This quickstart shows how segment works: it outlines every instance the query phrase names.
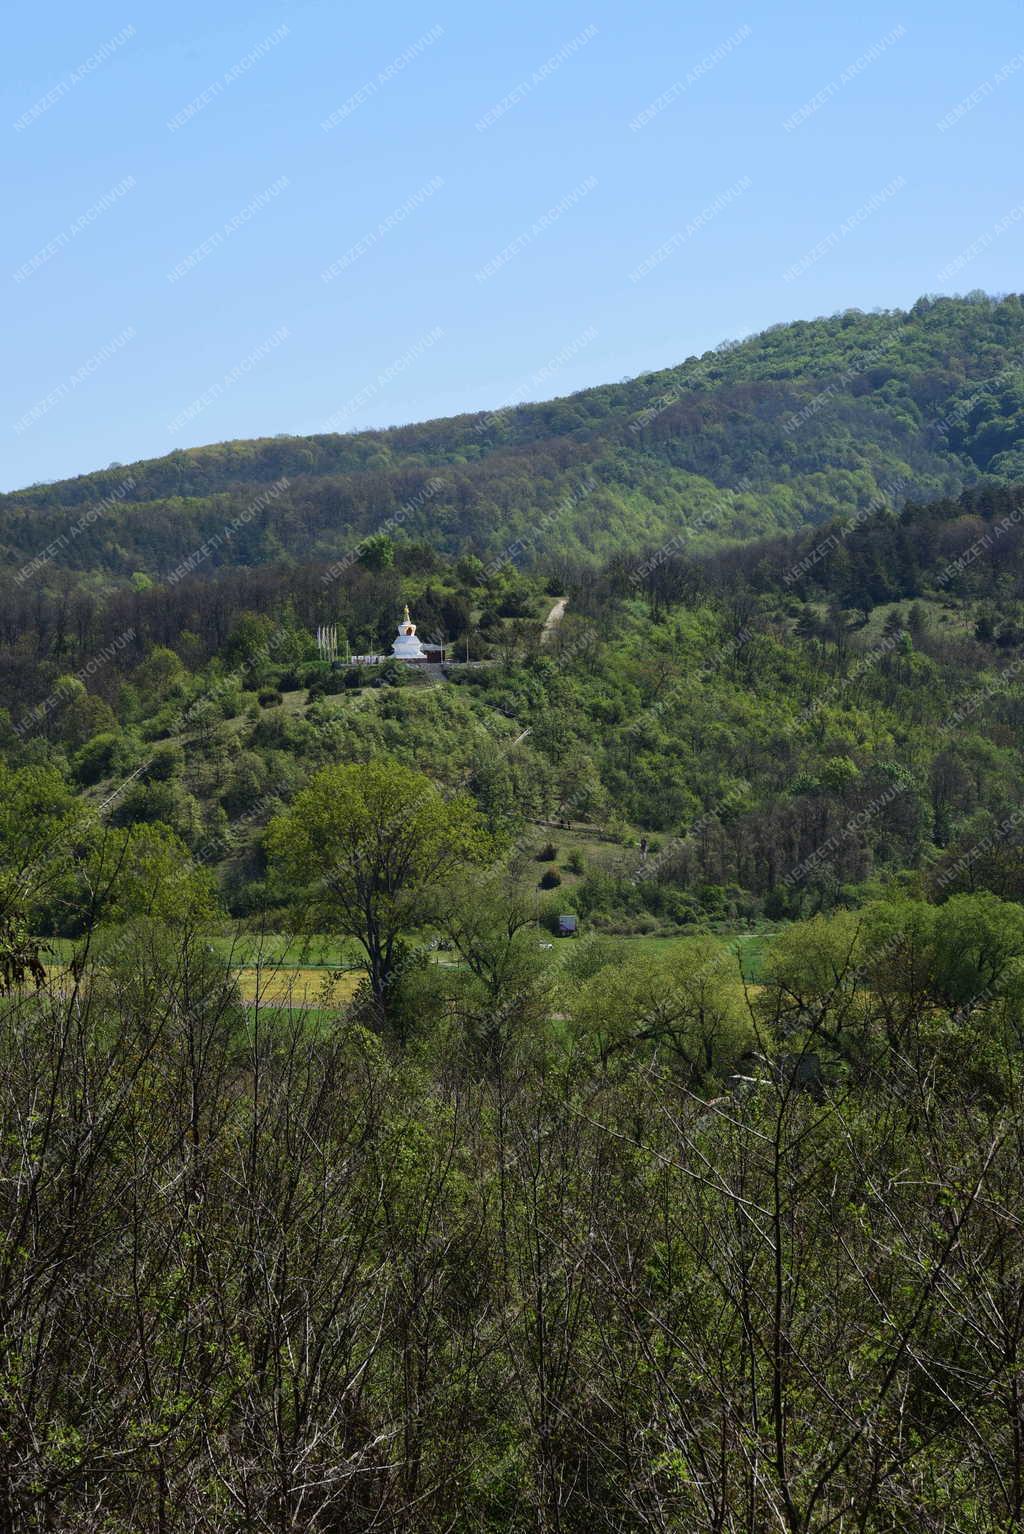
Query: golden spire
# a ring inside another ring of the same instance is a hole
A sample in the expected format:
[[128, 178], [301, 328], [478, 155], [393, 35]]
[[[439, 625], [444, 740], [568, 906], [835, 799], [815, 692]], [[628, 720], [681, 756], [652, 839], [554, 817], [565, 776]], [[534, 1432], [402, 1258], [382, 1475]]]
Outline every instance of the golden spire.
[[405, 604], [404, 611], [403, 622], [407, 624], [410, 622], [410, 614], [408, 604]]

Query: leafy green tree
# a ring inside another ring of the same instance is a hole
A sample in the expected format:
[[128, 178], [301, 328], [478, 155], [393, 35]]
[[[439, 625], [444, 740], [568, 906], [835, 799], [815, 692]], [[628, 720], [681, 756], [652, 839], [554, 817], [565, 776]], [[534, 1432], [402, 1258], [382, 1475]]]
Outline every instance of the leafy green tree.
[[484, 566], [481, 560], [473, 554], [467, 554], [459, 558], [456, 565], [456, 574], [466, 587], [475, 588], [482, 584], [484, 577]]
[[224, 649], [225, 660], [232, 669], [243, 669], [252, 674], [255, 680], [262, 680], [271, 652], [271, 643], [274, 637], [275, 625], [267, 615], [248, 612], [242, 614], [232, 630]]
[[305, 889], [307, 917], [317, 930], [335, 931], [354, 937], [366, 953], [370, 991], [379, 1020], [386, 1020], [388, 995], [399, 960], [401, 935], [421, 926], [432, 914], [431, 892], [455, 870], [484, 860], [493, 848], [475, 807], [466, 794], [446, 798], [426, 776], [386, 758], [364, 765], [329, 767], [318, 773], [298, 795], [289, 810], [272, 821], [265, 840], [272, 859], [294, 884]]
[[175, 832], [185, 841], [193, 842], [200, 832], [201, 824], [200, 806], [194, 796], [185, 790], [179, 780], [148, 782], [136, 781], [120, 797], [110, 812], [110, 823], [117, 827], [161, 823]]
[[174, 926], [198, 927], [212, 919], [217, 909], [214, 878], [210, 870], [192, 858], [180, 838], [165, 824], [136, 824], [124, 830], [113, 829], [97, 840], [86, 865], [85, 873], [95, 898], [93, 920], [104, 925], [117, 925], [140, 917]]
[[695, 1083], [727, 1069], [755, 1040], [735, 957], [724, 946], [711, 940], [693, 939], [670, 957], [631, 954], [618, 965], [604, 967], [583, 986], [572, 1011], [578, 1037], [592, 1045], [606, 1064], [615, 1054], [641, 1046], [663, 1052]]
[[932, 982], [936, 996], [952, 1009], [964, 1014], [998, 996], [1024, 1001], [1024, 907], [986, 892], [974, 895], [956, 895], [938, 909], [935, 920]]
[[221, 802], [229, 815], [235, 817], [249, 812], [259, 801], [267, 786], [269, 775], [264, 757], [253, 751], [244, 751], [235, 755], [231, 763], [231, 770], [221, 796]]
[[491, 745], [484, 745], [474, 752], [473, 768], [469, 786], [488, 824], [504, 833], [514, 833], [521, 825], [523, 808], [514, 764], [509, 761], [508, 754]]
[[[794, 1050], [807, 1049], [815, 1052], [824, 1048], [846, 1062], [861, 1062], [872, 1055], [873, 1006], [864, 989], [869, 940], [862, 915], [845, 911], [831, 917], [820, 915], [792, 925], [774, 937], [767, 951], [764, 967], [764, 987], [755, 1004], [761, 1021]], [[874, 951], [884, 946], [880, 928]]]
[[38, 927], [43, 911], [50, 913], [49, 929], [76, 904], [77, 889], [76, 870], [78, 854], [95, 821], [92, 812], [73, 797], [58, 773], [48, 768], [28, 767], [12, 772], [0, 760], [0, 990], [22, 982], [29, 974], [39, 983], [43, 977]]
[[181, 775], [184, 765], [184, 753], [180, 745], [173, 743], [166, 743], [155, 748], [143, 775], [145, 782], [168, 782]]
[[511, 1044], [528, 1029], [541, 1030], [550, 1010], [550, 987], [541, 958], [536, 901], [526, 897], [512, 879], [471, 879], [452, 882], [442, 896], [441, 924], [466, 968], [455, 994], [455, 1010], [465, 1037], [474, 1052], [492, 1064], [501, 1064]]
[[393, 567], [395, 560], [395, 546], [393, 540], [386, 534], [382, 533], [373, 535], [366, 540], [360, 553], [360, 561], [366, 568], [377, 571]]
[[94, 736], [81, 747], [74, 760], [74, 769], [79, 781], [84, 784], [91, 785], [114, 773], [125, 759], [126, 750], [131, 750], [135, 744], [131, 736], [120, 730], [113, 729]]
[[209, 697], [201, 697], [187, 707], [182, 719], [183, 727], [193, 733], [204, 749], [211, 748], [216, 737], [217, 727], [225, 716], [220, 700]]
[[841, 794], [859, 777], [859, 770], [854, 762], [847, 756], [838, 756], [830, 759], [822, 769], [820, 781], [824, 787]]
[[134, 684], [144, 695], [147, 703], [161, 701], [179, 692], [188, 674], [178, 655], [168, 647], [156, 645], [152, 648], [147, 656], [136, 669], [133, 675]]
[[66, 706], [61, 712], [58, 725], [60, 737], [69, 748], [74, 750], [80, 747], [93, 736], [117, 726], [117, 720], [113, 710], [105, 700], [85, 691], [70, 698]]
[[857, 931], [857, 965], [852, 982], [862, 988], [862, 998], [876, 1012], [890, 1051], [905, 1047], [909, 1034], [936, 1007], [933, 981], [937, 908], [921, 900], [891, 898], [867, 905], [862, 918], [844, 917], [848, 929]]

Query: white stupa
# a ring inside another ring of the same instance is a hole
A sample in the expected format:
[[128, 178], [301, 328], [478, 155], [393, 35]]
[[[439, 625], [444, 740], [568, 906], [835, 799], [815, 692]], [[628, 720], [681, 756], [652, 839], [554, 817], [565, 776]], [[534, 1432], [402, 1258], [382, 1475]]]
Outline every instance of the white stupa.
[[415, 661], [427, 659], [422, 645], [416, 634], [416, 625], [410, 621], [409, 607], [405, 605], [403, 620], [399, 623], [397, 636], [393, 643], [392, 650], [393, 657], [406, 661]]

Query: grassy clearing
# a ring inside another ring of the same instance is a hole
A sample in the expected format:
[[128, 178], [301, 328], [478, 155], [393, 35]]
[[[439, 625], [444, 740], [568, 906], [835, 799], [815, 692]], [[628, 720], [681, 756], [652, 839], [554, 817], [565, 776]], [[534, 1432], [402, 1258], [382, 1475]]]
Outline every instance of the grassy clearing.
[[[211, 937], [211, 946], [235, 971], [244, 1004], [259, 1002], [261, 1010], [316, 1014], [329, 1019], [351, 1000], [364, 974], [362, 951], [350, 940], [320, 934], [301, 937], [280, 933], [251, 934], [237, 933]], [[762, 982], [764, 957], [772, 932], [758, 931], [736, 935], [716, 934], [714, 940], [735, 952], [745, 982], [756, 985]], [[597, 940], [638, 946], [638, 952], [654, 956], [671, 955], [693, 940], [692, 935], [681, 934], [672, 936], [606, 936]], [[48, 973], [59, 976], [75, 947], [70, 939], [50, 939]], [[538, 928], [538, 944], [552, 944], [546, 951], [549, 961], [559, 965], [571, 955], [575, 940], [552, 939], [548, 933]], [[461, 967], [458, 958], [450, 953], [434, 953], [431, 959], [441, 967]]]
[[[624, 847], [620, 842], [596, 834], [592, 828], [582, 827], [571, 829], [536, 824], [531, 826], [524, 857], [518, 871], [518, 883], [524, 893], [535, 892], [539, 900], [558, 902], [559, 889], [567, 893], [578, 885], [587, 872], [621, 874], [634, 869], [638, 859], [637, 850]], [[557, 869], [562, 881], [561, 886], [552, 891], [541, 890], [538, 885], [542, 876], [551, 865]], [[578, 856], [584, 871], [582, 875], [574, 873], [567, 864], [574, 854]], [[556, 856], [552, 859], [541, 859], [538, 854], [549, 846], [555, 849]]]
[[[760, 984], [763, 980], [764, 957], [772, 934], [764, 932], [751, 932], [735, 936], [715, 935], [715, 940], [725, 948], [733, 948], [744, 980], [751, 984]], [[639, 936], [622, 938], [618, 941], [640, 945], [641, 952], [653, 955], [670, 954], [694, 939], [685, 935], [666, 937], [653, 937]]]
[[270, 1006], [284, 1010], [328, 1009], [334, 1011], [348, 1003], [357, 989], [362, 974], [352, 970], [333, 975], [321, 968], [263, 968], [248, 967], [239, 969], [237, 976], [243, 1002], [250, 1004], [258, 1001], [261, 1007]]
[[878, 645], [883, 639], [887, 621], [895, 615], [906, 627], [912, 607], [918, 606], [925, 615], [930, 629], [946, 638], [967, 636], [973, 632], [979, 603], [973, 601], [921, 598], [917, 599], [905, 599], [875, 606], [872, 610], [867, 623], [858, 633], [859, 643], [868, 648]]
[[[357, 943], [347, 938], [324, 934], [295, 935], [276, 932], [256, 933], [235, 930], [211, 935], [208, 940], [211, 948], [233, 968], [242, 969], [260, 965], [315, 970], [360, 968], [365, 957]], [[45, 939], [47, 958], [55, 964], [66, 964], [80, 945], [76, 940], [57, 937]]]
[[211, 943], [217, 953], [234, 967], [247, 968], [257, 964], [283, 966], [311, 970], [361, 967], [364, 960], [363, 952], [352, 939], [324, 934], [295, 935], [271, 932], [258, 934], [236, 931], [211, 938]]

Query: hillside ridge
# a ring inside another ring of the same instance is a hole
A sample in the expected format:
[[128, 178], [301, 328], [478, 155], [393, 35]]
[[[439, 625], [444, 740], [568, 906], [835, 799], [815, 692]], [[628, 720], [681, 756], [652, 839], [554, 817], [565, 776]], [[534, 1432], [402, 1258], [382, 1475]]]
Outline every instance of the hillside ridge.
[[500, 555], [511, 541], [529, 539], [526, 558], [597, 557], [643, 547], [688, 526], [697, 544], [769, 535], [882, 504], [954, 494], [985, 477], [1009, 484], [1024, 476], [1024, 309], [1018, 296], [921, 299], [909, 311], [845, 312], [826, 318], [782, 324], [656, 372], [545, 401], [344, 435], [278, 436], [195, 447], [0, 496], [0, 564], [17, 569], [46, 549], [55, 568], [96, 569], [124, 577], [139, 569], [159, 578], [228, 521], [246, 519], [208, 562], [253, 565], [281, 557], [335, 558], [400, 512], [402, 537], [429, 539], [440, 551]]

